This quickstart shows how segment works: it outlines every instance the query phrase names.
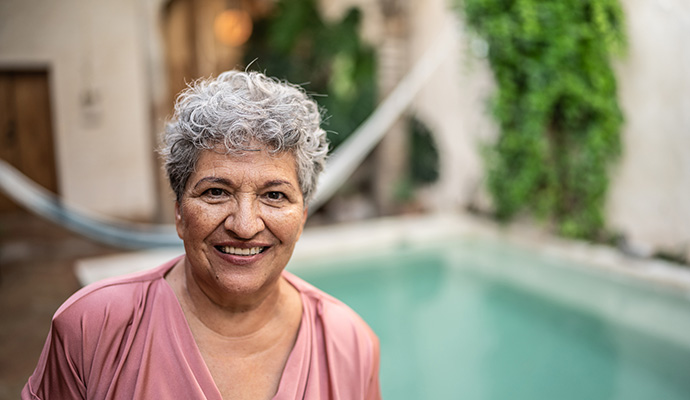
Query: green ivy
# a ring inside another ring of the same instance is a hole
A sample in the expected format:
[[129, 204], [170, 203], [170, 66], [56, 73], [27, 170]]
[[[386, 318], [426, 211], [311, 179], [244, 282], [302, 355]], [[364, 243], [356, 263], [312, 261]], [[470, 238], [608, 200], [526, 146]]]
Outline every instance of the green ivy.
[[319, 13], [315, 0], [280, 0], [275, 5], [274, 12], [266, 18], [256, 22], [254, 32], [248, 44], [245, 59], [246, 64], [253, 62], [252, 67], [260, 69], [270, 75], [302, 85], [328, 113], [324, 122], [333, 148], [337, 147], [351, 133], [373, 112], [376, 104], [376, 71], [374, 50], [360, 41], [359, 32], [361, 14], [358, 9], [352, 8], [341, 21], [331, 23], [324, 20]]
[[394, 199], [400, 204], [408, 203], [414, 200], [416, 191], [420, 188], [430, 185], [438, 180], [440, 172], [440, 160], [437, 145], [430, 129], [418, 118], [411, 116], [409, 119], [407, 140], [409, 144], [409, 148], [407, 156], [407, 169], [399, 182], [394, 185]]
[[487, 181], [498, 218], [507, 220], [524, 210], [556, 222], [561, 233], [568, 236], [594, 239], [603, 233], [605, 196], [609, 185], [608, 168], [621, 152], [620, 134], [623, 118], [617, 99], [616, 80], [610, 62], [612, 56], [622, 54], [625, 46], [623, 16], [618, 0], [458, 0], [468, 26], [488, 45], [488, 57], [497, 85], [497, 91], [493, 99], [493, 114], [500, 127], [500, 135], [496, 143], [487, 153]]
[[438, 150], [431, 131], [422, 121], [416, 118], [410, 118], [410, 135], [409, 168], [408, 174], [414, 187], [418, 187], [430, 184], [438, 180], [440, 167]]

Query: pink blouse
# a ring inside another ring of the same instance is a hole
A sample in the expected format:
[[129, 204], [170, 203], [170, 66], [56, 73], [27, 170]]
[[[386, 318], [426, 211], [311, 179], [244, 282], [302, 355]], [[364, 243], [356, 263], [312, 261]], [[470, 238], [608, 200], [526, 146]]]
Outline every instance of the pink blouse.
[[[174, 259], [152, 270], [96, 283], [83, 288], [68, 299], [57, 311], [37, 366], [20, 395], [23, 399], [221, 399], [221, 395], [200, 353], [176, 296], [164, 277], [178, 259]], [[346, 305], [284, 270], [283, 277], [300, 292], [303, 305], [302, 319], [297, 339], [286, 364], [275, 399], [380, 399], [379, 375], [379, 345], [376, 336], [362, 319]]]

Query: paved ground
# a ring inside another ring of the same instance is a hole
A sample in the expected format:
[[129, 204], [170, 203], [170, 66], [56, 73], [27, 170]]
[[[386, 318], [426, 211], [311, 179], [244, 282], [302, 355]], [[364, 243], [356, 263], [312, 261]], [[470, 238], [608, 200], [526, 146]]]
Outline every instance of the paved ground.
[[48, 331], [52, 315], [64, 300], [80, 287], [73, 271], [73, 262], [80, 258], [115, 253], [120, 251], [90, 241], [72, 234], [63, 229], [25, 213], [0, 214], [0, 400], [17, 399], [22, 388], [35, 366]]

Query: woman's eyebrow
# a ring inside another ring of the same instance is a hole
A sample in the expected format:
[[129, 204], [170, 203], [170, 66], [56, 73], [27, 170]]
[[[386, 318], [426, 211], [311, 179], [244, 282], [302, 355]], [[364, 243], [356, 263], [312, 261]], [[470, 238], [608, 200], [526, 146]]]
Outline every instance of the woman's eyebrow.
[[227, 186], [232, 186], [232, 181], [229, 180], [225, 178], [217, 177], [209, 176], [211, 177], [205, 177], [199, 180], [194, 186], [195, 189], [199, 186], [204, 183], [212, 183], [219, 184]]
[[292, 187], [293, 187], [293, 185], [290, 181], [278, 179], [274, 179], [276, 180], [270, 180], [266, 182], [262, 185], [266, 188], [285, 185]]
[[[195, 189], [203, 184], [208, 183], [218, 184], [232, 187], [233, 183], [232, 181], [226, 178], [210, 176], [209, 177], [205, 177], [196, 182], [194, 186]], [[265, 188], [280, 186], [288, 186], [292, 188], [294, 186], [291, 182], [287, 180], [278, 179], [274, 179], [265, 182], [262, 186]]]

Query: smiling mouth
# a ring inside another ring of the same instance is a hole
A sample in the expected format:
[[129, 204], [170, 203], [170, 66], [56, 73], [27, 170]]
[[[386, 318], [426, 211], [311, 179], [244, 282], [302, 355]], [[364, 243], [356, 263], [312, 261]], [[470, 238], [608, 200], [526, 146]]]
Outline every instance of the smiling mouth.
[[225, 246], [216, 246], [214, 247], [222, 253], [230, 255], [243, 256], [251, 256], [256, 255], [263, 252], [268, 247], [237, 248], [239, 247]]

